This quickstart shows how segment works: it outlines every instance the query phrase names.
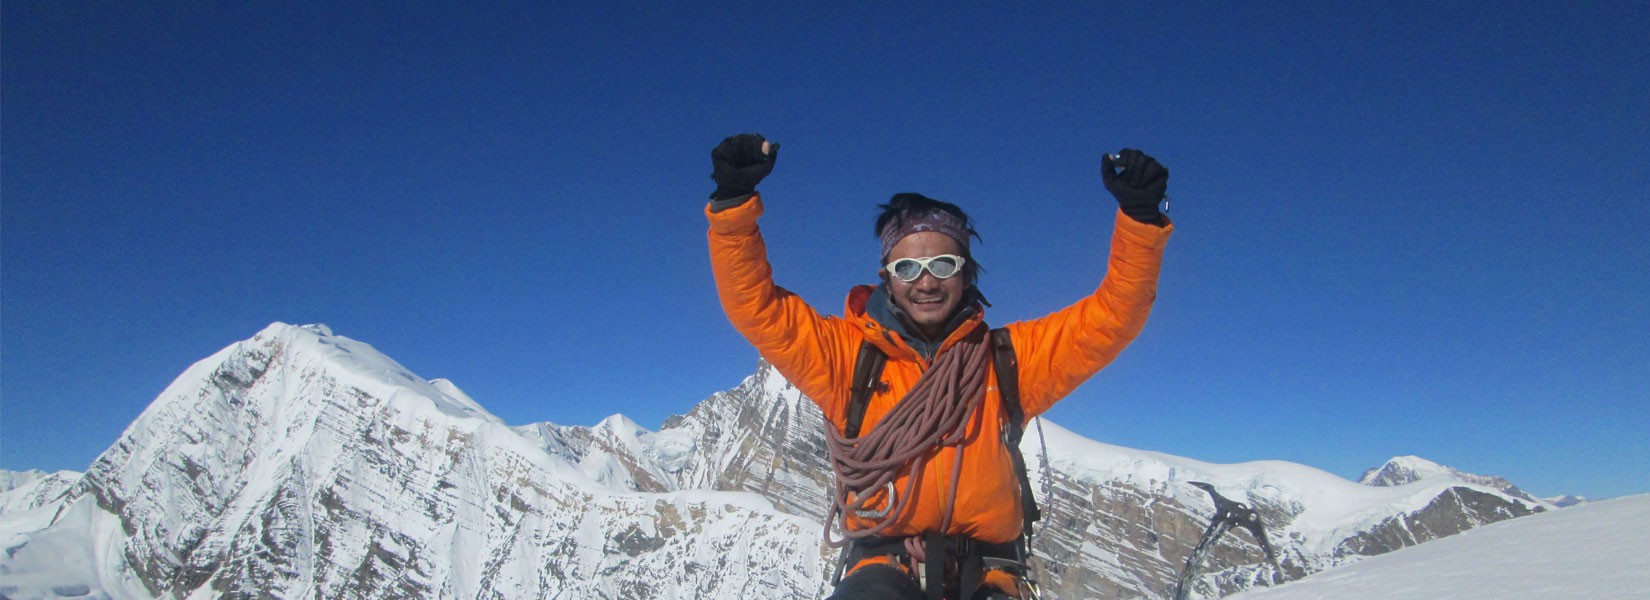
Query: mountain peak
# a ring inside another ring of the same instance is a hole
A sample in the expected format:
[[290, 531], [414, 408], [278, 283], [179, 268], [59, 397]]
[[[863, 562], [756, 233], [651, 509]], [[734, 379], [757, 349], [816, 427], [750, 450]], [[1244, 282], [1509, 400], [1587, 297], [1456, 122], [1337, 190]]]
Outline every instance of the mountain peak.
[[1536, 498], [1522, 490], [1503, 477], [1469, 473], [1416, 456], [1409, 455], [1392, 458], [1380, 467], [1367, 470], [1359, 480], [1360, 484], [1377, 487], [1396, 487], [1431, 479], [1440, 479], [1476, 485], [1494, 489], [1516, 498], [1526, 500], [1544, 508], [1556, 508], [1562, 506], [1552, 502]]
[[1453, 476], [1456, 470], [1414, 455], [1406, 455], [1392, 458], [1385, 462], [1382, 466], [1366, 470], [1359, 480], [1361, 484], [1380, 487], [1399, 486], [1436, 476]]
[[288, 363], [301, 362], [326, 365], [328, 372], [352, 375], [371, 387], [388, 390], [392, 393], [414, 392], [415, 396], [428, 402], [428, 406], [451, 416], [481, 419], [497, 423], [503, 423], [450, 381], [445, 379], [424, 380], [397, 362], [368, 344], [335, 333], [326, 324], [293, 325], [275, 321], [250, 339], [231, 346], [223, 352], [263, 346], [279, 352]]

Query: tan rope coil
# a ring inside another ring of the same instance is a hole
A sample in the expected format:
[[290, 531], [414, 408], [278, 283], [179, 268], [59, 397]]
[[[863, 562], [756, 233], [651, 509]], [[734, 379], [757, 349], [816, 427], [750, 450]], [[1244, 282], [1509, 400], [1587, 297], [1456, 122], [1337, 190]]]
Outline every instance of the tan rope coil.
[[[849, 440], [828, 421], [825, 426], [828, 450], [835, 475], [835, 489], [832, 505], [826, 520], [825, 541], [836, 548], [853, 540], [878, 535], [896, 522], [908, 504], [928, 460], [943, 446], [958, 446], [940, 532], [949, 528], [962, 461], [962, 443], [967, 433], [967, 426], [983, 400], [991, 353], [982, 327], [945, 350], [906, 395], [867, 434]], [[846, 522], [850, 513], [877, 520], [871, 527], [852, 531]], [[866, 506], [877, 490], [885, 490], [889, 497], [882, 511], [872, 511]], [[896, 493], [893, 483], [902, 471], [909, 473], [905, 489]], [[831, 540], [830, 523], [839, 522], [845, 539]], [[922, 560], [920, 544], [907, 543], [916, 559]]]

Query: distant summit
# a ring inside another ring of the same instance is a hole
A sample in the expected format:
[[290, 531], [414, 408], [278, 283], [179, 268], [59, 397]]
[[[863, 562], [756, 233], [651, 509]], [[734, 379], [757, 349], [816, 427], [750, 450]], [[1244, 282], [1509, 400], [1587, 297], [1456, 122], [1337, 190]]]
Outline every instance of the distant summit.
[[1559, 508], [1566, 508], [1594, 502], [1594, 500], [1588, 497], [1573, 495], [1565, 495], [1543, 499]]
[[1416, 456], [1396, 456], [1379, 467], [1366, 470], [1358, 482], [1368, 486], [1385, 487], [1401, 486], [1433, 478], [1440, 478], [1495, 488], [1511, 496], [1539, 503], [1550, 504], [1556, 508], [1560, 505], [1533, 497], [1502, 477], [1475, 474], [1462, 471]]
[[1359, 483], [1372, 486], [1387, 487], [1404, 485], [1432, 477], [1454, 475], [1455, 470], [1417, 456], [1415, 455], [1394, 457], [1379, 467], [1366, 470], [1360, 479]]

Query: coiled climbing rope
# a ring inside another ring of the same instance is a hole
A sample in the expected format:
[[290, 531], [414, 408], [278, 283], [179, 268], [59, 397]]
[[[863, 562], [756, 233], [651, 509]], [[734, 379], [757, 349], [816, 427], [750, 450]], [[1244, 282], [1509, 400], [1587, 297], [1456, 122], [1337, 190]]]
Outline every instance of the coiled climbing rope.
[[[897, 521], [911, 499], [924, 468], [940, 447], [958, 446], [946, 499], [940, 532], [949, 528], [962, 463], [961, 446], [973, 415], [983, 402], [991, 350], [983, 328], [957, 341], [950, 349], [942, 353], [906, 395], [866, 434], [849, 440], [828, 421], [825, 425], [827, 444], [835, 478], [835, 491], [827, 523], [839, 522], [845, 539], [833, 540], [828, 526], [824, 537], [831, 546], [840, 547], [856, 539], [879, 535]], [[848, 514], [875, 520], [869, 528], [849, 529]], [[883, 489], [888, 497], [883, 509], [871, 510], [867, 504]], [[896, 491], [894, 483], [903, 470], [908, 478], [904, 490]], [[920, 544], [912, 550], [921, 555]]]

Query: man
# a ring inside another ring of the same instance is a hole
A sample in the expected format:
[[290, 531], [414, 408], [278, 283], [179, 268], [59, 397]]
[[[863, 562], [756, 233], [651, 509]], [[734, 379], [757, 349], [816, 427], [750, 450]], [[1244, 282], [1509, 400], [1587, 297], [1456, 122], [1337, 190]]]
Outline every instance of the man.
[[[1009, 415], [1038, 416], [1112, 360], [1142, 330], [1155, 295], [1163, 248], [1173, 228], [1157, 208], [1165, 196], [1168, 173], [1154, 158], [1128, 148], [1101, 160], [1103, 182], [1119, 203], [1107, 271], [1096, 292], [1049, 316], [1005, 326], [1016, 368], [1018, 412], [1000, 383], [982, 297], [974, 285], [979, 268], [970, 251], [970, 240], [978, 237], [968, 216], [954, 205], [915, 194], [894, 195], [875, 223], [880, 246], [881, 283], [851, 289], [842, 317], [822, 316], [797, 296], [775, 285], [757, 223], [764, 206], [755, 188], [775, 165], [779, 146], [753, 133], [727, 137], [712, 153], [715, 188], [707, 209], [709, 246], [720, 300], [731, 322], [780, 373], [818, 404], [825, 416], [837, 489], [828, 522], [839, 525], [848, 546], [846, 573], [832, 598], [969, 598], [976, 593], [1021, 597], [1017, 574], [987, 568], [983, 557], [1004, 556], [1023, 533], [1022, 481], [1006, 431], [1020, 431]], [[855, 375], [867, 350], [887, 360], [874, 383], [861, 382], [862, 415], [854, 415]]]

